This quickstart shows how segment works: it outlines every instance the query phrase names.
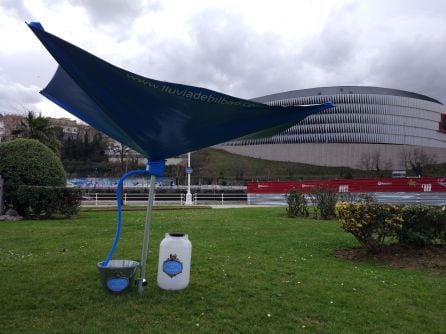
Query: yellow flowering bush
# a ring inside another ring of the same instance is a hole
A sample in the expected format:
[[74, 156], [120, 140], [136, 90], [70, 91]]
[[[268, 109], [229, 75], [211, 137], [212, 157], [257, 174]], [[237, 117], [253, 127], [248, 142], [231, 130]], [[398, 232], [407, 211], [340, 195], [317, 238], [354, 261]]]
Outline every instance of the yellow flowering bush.
[[379, 251], [385, 243], [386, 238], [395, 237], [401, 229], [403, 224], [403, 220], [400, 206], [377, 203], [347, 202], [337, 202], [335, 209], [336, 216], [344, 230], [351, 233], [354, 237], [370, 251], [375, 252]]

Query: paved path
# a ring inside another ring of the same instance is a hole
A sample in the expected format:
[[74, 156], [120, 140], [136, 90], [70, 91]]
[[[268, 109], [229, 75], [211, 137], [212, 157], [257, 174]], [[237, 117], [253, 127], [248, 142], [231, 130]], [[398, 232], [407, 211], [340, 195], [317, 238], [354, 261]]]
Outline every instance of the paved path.
[[218, 209], [237, 208], [251, 208], [268, 207], [277, 207], [280, 205], [243, 205], [245, 204], [238, 205], [234, 204], [236, 205], [207, 205], [214, 209]]

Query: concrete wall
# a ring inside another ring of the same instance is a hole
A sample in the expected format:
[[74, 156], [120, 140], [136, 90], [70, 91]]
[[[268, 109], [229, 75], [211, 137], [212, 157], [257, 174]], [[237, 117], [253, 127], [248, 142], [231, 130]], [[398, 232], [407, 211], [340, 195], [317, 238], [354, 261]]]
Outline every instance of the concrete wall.
[[413, 150], [416, 148], [420, 148], [427, 153], [435, 155], [437, 163], [441, 163], [446, 162], [446, 149], [419, 147], [404, 145], [374, 144], [325, 144], [277, 144], [237, 146], [229, 146], [219, 145], [218, 148], [236, 154], [269, 160], [297, 162], [315, 165], [342, 167], [361, 168], [360, 160], [366, 154], [372, 154], [379, 150], [381, 159], [389, 165], [384, 168], [395, 170], [405, 169], [401, 162], [401, 152], [405, 150]]

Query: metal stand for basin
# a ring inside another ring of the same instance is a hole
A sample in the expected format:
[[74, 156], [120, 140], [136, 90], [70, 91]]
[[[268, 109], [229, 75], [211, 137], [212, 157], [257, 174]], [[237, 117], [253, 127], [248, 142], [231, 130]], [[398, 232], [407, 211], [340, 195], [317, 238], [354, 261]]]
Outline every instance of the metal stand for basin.
[[[109, 265], [112, 260], [115, 251], [119, 241], [122, 223], [122, 207], [121, 192], [125, 179], [130, 176], [137, 174], [141, 174], [150, 175], [149, 193], [145, 224], [140, 266], [141, 274], [140, 279], [137, 280], [138, 292], [142, 294], [147, 283], [146, 278], [146, 264], [148, 255], [150, 227], [151, 221], [151, 216], [154, 200], [156, 176], [162, 176], [164, 172], [165, 160], [149, 162], [146, 170], [137, 170], [131, 171], [122, 176], [118, 183], [116, 194], [117, 200], [118, 217], [117, 228], [114, 241], [112, 246], [105, 261], [99, 263], [98, 268], [103, 278], [106, 272], [108, 276], [108, 269]], [[116, 279], [117, 291], [127, 283], [120, 273]], [[113, 273], [115, 272], [116, 266], [113, 266]], [[114, 285], [115, 281], [112, 282]]]
[[155, 184], [156, 177], [153, 173], [150, 178], [149, 195], [146, 213], [146, 218], [144, 231], [144, 235], [142, 247], [141, 260], [141, 274], [140, 278], [137, 282], [138, 287], [138, 291], [141, 295], [144, 291], [144, 289], [147, 284], [146, 277], [147, 255], [148, 257], [149, 241], [150, 231], [151, 217], [154, 200], [154, 196]]

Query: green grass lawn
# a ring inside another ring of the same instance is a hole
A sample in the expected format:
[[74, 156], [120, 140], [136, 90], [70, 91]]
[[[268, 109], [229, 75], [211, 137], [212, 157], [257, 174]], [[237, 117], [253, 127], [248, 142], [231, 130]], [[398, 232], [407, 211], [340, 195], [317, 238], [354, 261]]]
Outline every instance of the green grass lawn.
[[[148, 267], [148, 286], [144, 295], [138, 295], [135, 289], [123, 295], [113, 296], [103, 291], [95, 263], [104, 259], [114, 238], [116, 218], [114, 212], [82, 212], [77, 219], [68, 220], [0, 222], [0, 333], [50, 332], [64, 333], [336, 333], [445, 333], [446, 294], [446, 279], [442, 276], [363, 263], [353, 263], [332, 256], [334, 249], [359, 246], [352, 236], [342, 231], [335, 221], [296, 220], [285, 218], [285, 208], [250, 208], [246, 209], [154, 211]], [[165, 232], [187, 232], [193, 245], [190, 286], [182, 291], [163, 291], [156, 286], [157, 259], [159, 244]], [[125, 212], [122, 235], [115, 258], [139, 260], [141, 248], [145, 212]]]

